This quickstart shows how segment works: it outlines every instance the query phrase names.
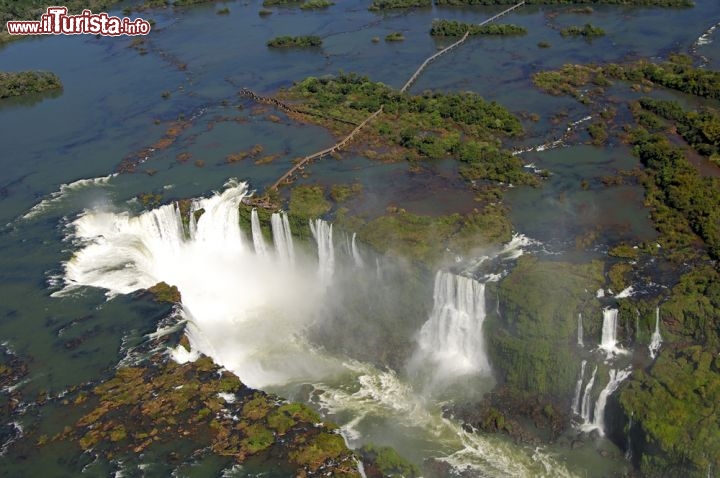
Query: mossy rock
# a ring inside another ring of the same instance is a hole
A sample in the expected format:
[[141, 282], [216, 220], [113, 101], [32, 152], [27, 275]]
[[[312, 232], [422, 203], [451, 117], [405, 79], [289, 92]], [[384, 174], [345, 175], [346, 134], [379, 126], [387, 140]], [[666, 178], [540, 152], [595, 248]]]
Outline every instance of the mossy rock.
[[499, 315], [493, 313], [488, 317], [486, 333], [491, 360], [501, 382], [520, 390], [542, 395], [548, 394], [562, 397], [572, 395], [580, 364], [574, 346], [577, 335], [578, 314], [583, 313], [585, 323], [600, 320], [599, 308], [594, 293], [603, 283], [603, 264], [599, 262], [576, 264], [538, 260], [534, 257], [524, 256], [519, 259], [515, 269], [498, 285]]
[[330, 211], [331, 205], [326, 199], [324, 189], [320, 186], [299, 185], [293, 188], [290, 197], [289, 212], [293, 215], [307, 219], [321, 217]]

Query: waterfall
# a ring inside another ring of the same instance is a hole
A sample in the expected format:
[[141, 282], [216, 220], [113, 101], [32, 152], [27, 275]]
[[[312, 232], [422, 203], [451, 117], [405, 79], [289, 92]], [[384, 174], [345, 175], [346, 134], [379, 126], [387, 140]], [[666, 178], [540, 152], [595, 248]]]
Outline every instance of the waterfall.
[[295, 259], [294, 245], [287, 216], [285, 213], [273, 213], [271, 216], [271, 223], [273, 238], [277, 256], [283, 264], [290, 265], [294, 265]]
[[631, 371], [629, 370], [616, 371], [615, 369], [611, 369], [609, 373], [609, 381], [605, 388], [601, 392], [597, 400], [595, 407], [593, 419], [592, 423], [587, 428], [588, 430], [597, 429], [603, 437], [605, 433], [604, 426], [604, 415], [607, 398], [619, 387], [620, 383], [630, 375]]
[[353, 233], [351, 243], [351, 251], [354, 262], [357, 267], [363, 267], [363, 261], [358, 249], [356, 242], [356, 233]]
[[626, 351], [617, 346], [617, 340], [616, 336], [618, 309], [607, 308], [603, 310], [603, 318], [601, 342], [599, 348], [604, 351], [605, 351], [608, 357], [614, 354], [626, 353]]
[[577, 415], [580, 413], [580, 405], [582, 386], [585, 370], [587, 364], [587, 360], [582, 360], [580, 374], [577, 382], [576, 383], [575, 393], [572, 408], [572, 412]]
[[309, 351], [300, 334], [316, 316], [325, 291], [304, 269], [290, 267], [295, 257], [287, 216], [275, 213], [272, 218], [275, 247], [278, 253], [261, 259], [243, 235], [239, 222], [239, 204], [248, 191], [245, 184], [230, 181], [225, 190], [210, 197], [193, 200], [190, 211], [205, 211], [184, 231], [180, 210], [171, 203], [132, 217], [128, 212], [119, 213], [96, 210], [88, 211], [73, 222], [73, 238], [80, 247], [65, 265], [65, 288], [53, 295], [68, 294], [81, 285], [105, 288], [109, 297], [151, 287], [161, 281], [177, 286], [182, 296], [182, 314], [187, 320], [187, 333], [193, 352], [200, 352], [212, 357], [216, 363], [236, 373], [249, 386], [258, 388], [274, 384], [285, 384], [291, 379], [311, 381], [343, 366], [327, 358]]
[[257, 211], [254, 207], [251, 212], [251, 229], [254, 248], [256, 254], [261, 257], [267, 257], [268, 255], [267, 246], [264, 240], [257, 212]]
[[489, 372], [490, 366], [485, 351], [482, 327], [485, 316], [485, 285], [473, 279], [448, 273], [440, 270], [435, 276], [434, 293], [434, 305], [430, 317], [421, 329], [418, 342], [420, 358], [426, 358], [434, 362], [443, 376], [455, 376], [468, 373]]
[[334, 261], [335, 263], [333, 240], [332, 229], [332, 225], [320, 219], [310, 220], [310, 228], [313, 236], [317, 244], [318, 256], [318, 270], [321, 282], [326, 286], [330, 285], [334, 272]]
[[592, 391], [597, 371], [597, 364], [586, 386], [584, 392], [581, 409], [581, 417], [585, 425], [590, 422]]
[[584, 345], [583, 338], [583, 327], [582, 314], [578, 312], [578, 326], [577, 341], [577, 345], [581, 347], [585, 346]]
[[[396, 429], [413, 431], [413, 440], [434, 456], [440, 454], [460, 470], [472, 465], [482, 476], [571, 476], [563, 464], [541, 450], [531, 450], [465, 431], [459, 424], [442, 416], [439, 404], [417, 394], [416, 390], [392, 372], [340, 355], [332, 355], [309, 343], [304, 333], [324, 311], [326, 292], [317, 281], [317, 272], [307, 267], [289, 267], [297, 251], [297, 263], [305, 263], [304, 249], [294, 250], [287, 217], [278, 213], [271, 218], [274, 248], [267, 240], [268, 256], [260, 259], [251, 241], [243, 238], [238, 219], [238, 206], [248, 190], [245, 184], [230, 181], [224, 191], [192, 201], [191, 211], [204, 210], [189, 232], [184, 231], [180, 212], [175, 205], [167, 205], [133, 216], [126, 212], [89, 210], [75, 219], [67, 230], [75, 252], [63, 265], [65, 288], [52, 295], [71, 295], [76, 288], [97, 287], [106, 289], [108, 296], [131, 293], [162, 281], [177, 286], [183, 298], [178, 313], [186, 319], [186, 332], [192, 349], [179, 360], [193, 360], [196, 352], [208, 355], [217, 364], [236, 374], [248, 387], [259, 388], [313, 384], [322, 403], [335, 403], [333, 415], [367, 429], [377, 423], [376, 416], [388, 420]], [[454, 312], [445, 314], [460, 319], [464, 313], [476, 319], [484, 318], [483, 285], [470, 279], [448, 276], [457, 297], [464, 297]], [[478, 321], [455, 335], [461, 352], [462, 340], [481, 330]], [[480, 334], [474, 343], [476, 363], [486, 365]], [[453, 302], [440, 284], [436, 304]], [[377, 266], [379, 275], [385, 270], [378, 259]], [[453, 346], [451, 340], [439, 341]], [[458, 321], [447, 320], [448, 326]], [[469, 290], [472, 294], [457, 293]]]
[[656, 307], [656, 324], [655, 329], [651, 337], [651, 342], [648, 346], [651, 358], [656, 358], [658, 352], [661, 346], [662, 340], [659, 328], [659, 307]]

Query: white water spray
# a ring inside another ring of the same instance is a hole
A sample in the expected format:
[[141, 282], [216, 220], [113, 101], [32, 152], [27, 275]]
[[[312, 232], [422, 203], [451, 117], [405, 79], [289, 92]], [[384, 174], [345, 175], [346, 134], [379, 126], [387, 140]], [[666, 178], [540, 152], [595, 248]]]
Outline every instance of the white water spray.
[[617, 325], [618, 309], [606, 308], [603, 312], [602, 336], [601, 337], [600, 349], [606, 353], [608, 357], [622, 353], [626, 353], [626, 351], [617, 346], [617, 340], [616, 335]]
[[577, 415], [580, 414], [580, 405], [582, 388], [582, 384], [584, 379], [585, 369], [587, 364], [587, 360], [582, 360], [581, 364], [581, 368], [579, 377], [576, 383], [574, 398], [572, 408], [572, 412]]
[[332, 280], [334, 274], [335, 262], [333, 239], [333, 230], [332, 225], [320, 219], [309, 221], [311, 232], [317, 244], [318, 260], [318, 271], [321, 283], [325, 286], [329, 286]]
[[578, 312], [578, 326], [577, 341], [577, 345], [581, 347], [585, 346], [584, 345], [583, 336], [583, 325], [582, 314]]
[[353, 233], [351, 243], [351, 252], [354, 262], [357, 267], [363, 267], [364, 264], [356, 243], [356, 233]]
[[[275, 213], [271, 219], [276, 254], [260, 257], [253, 244], [245, 240], [239, 227], [238, 206], [247, 193], [247, 185], [230, 182], [222, 193], [194, 201], [191, 211], [204, 210], [203, 214], [185, 230], [179, 210], [175, 205], [166, 205], [132, 218], [129, 214], [88, 211], [71, 224], [78, 251], [65, 265], [65, 289], [53, 295], [69, 294], [77, 287], [90, 286], [105, 288], [109, 297], [149, 287], [161, 281], [177, 286], [182, 296], [182, 314], [186, 319], [191, 351], [175, 349], [174, 356], [180, 360], [192, 360], [197, 352], [209, 355], [218, 364], [234, 372], [249, 386], [257, 388], [305, 383], [320, 384], [321, 400], [334, 401], [336, 412], [343, 412], [361, 428], [363, 416], [374, 416], [413, 427], [414, 434], [438, 445], [439, 455], [449, 454], [448, 461], [463, 467], [468, 464], [491, 476], [568, 476], [564, 466], [537, 450], [533, 452], [496, 437], [468, 434], [456, 423], [443, 419], [437, 404], [427, 402], [390, 371], [381, 371], [372, 366], [329, 355], [306, 342], [303, 332], [317, 317], [317, 308], [322, 306], [326, 290], [317, 280], [317, 263], [295, 253], [287, 216]], [[452, 295], [449, 288], [437, 296], [449, 307], [456, 299], [455, 312], [438, 310], [437, 318], [446, 317], [445, 324], [459, 324], [453, 319], [468, 318], [481, 319], [469, 322], [468, 336], [480, 332], [484, 313], [484, 287], [473, 279], [449, 277], [457, 294]], [[457, 332], [439, 343], [458, 344], [469, 365], [481, 370], [489, 370], [480, 341], [467, 342], [469, 348], [463, 349], [465, 337]]]
[[597, 371], [597, 364], [586, 386], [584, 392], [580, 414], [584, 424], [590, 423], [591, 414], [592, 398], [592, 391]]
[[418, 357], [422, 359], [429, 359], [437, 368], [439, 373], [444, 377], [480, 372], [489, 373], [490, 367], [485, 350], [482, 328], [486, 314], [485, 307], [485, 285], [473, 279], [442, 271], [438, 271], [435, 278], [434, 295], [434, 306], [430, 317], [420, 330]]
[[260, 257], [267, 257], [269, 253], [262, 232], [258, 216], [257, 210], [253, 207], [251, 214], [251, 230], [255, 253]]
[[651, 341], [648, 347], [651, 358], [655, 359], [659, 351], [662, 343], [662, 337], [660, 333], [659, 325], [660, 321], [659, 316], [659, 307], [656, 307], [656, 322], [655, 329], [651, 337]]
[[288, 219], [286, 213], [273, 213], [271, 216], [271, 223], [273, 238], [277, 256], [284, 265], [291, 266], [295, 265], [295, 251]]
[[631, 370], [624, 370], [618, 371], [612, 368], [609, 372], [609, 381], [598, 397], [594, 411], [593, 422], [586, 424], [583, 428], [586, 432], [594, 429], [598, 430], [602, 437], [605, 433], [604, 426], [604, 415], [608, 397], [614, 392], [616, 391], [622, 381], [626, 379], [631, 374]]

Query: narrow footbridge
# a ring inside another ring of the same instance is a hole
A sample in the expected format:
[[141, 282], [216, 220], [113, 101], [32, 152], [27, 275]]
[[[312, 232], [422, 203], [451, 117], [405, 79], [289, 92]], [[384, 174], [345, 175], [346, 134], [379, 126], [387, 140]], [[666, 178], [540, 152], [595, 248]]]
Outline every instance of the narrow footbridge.
[[[438, 59], [438, 58], [451, 51], [465, 42], [471, 32], [467, 31], [460, 40], [439, 51], [426, 59], [418, 68], [400, 90], [400, 92], [406, 92], [408, 88], [412, 86], [423, 71], [429, 64]], [[483, 26], [490, 23], [524, 5], [525, 1], [524, 0], [519, 3], [509, 8], [478, 24], [478, 26]]]
[[[305, 165], [312, 161], [334, 153], [342, 149], [350, 143], [361, 130], [371, 121], [383, 112], [383, 105], [377, 110], [371, 114], [359, 124], [345, 137], [340, 141], [332, 146], [323, 150], [301, 158], [268, 189], [277, 190], [280, 185], [292, 182], [295, 173], [304, 169]], [[430, 56], [421, 64], [399, 91], [405, 93], [416, 81], [428, 65], [443, 55], [451, 51], [465, 42], [469, 36], [469, 31], [464, 34], [462, 38], [454, 43]], [[285, 111], [306, 114], [317, 114], [295, 108], [274, 98], [260, 96], [244, 87], [240, 93], [258, 102], [271, 104]], [[524, 5], [526, 0], [523, 0], [509, 8], [487, 19], [478, 25], [482, 26], [490, 23]], [[332, 117], [330, 119], [352, 124], [354, 123]]]

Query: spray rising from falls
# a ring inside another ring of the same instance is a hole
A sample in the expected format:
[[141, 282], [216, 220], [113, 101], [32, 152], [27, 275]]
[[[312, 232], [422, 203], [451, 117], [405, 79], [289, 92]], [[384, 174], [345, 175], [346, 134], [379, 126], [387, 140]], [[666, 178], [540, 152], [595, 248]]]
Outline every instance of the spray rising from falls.
[[269, 253], [262, 232], [258, 216], [257, 210], [253, 207], [251, 214], [251, 230], [253, 241], [255, 253], [260, 257], [267, 257]]
[[617, 340], [616, 335], [617, 325], [618, 309], [607, 308], [603, 310], [603, 318], [601, 342], [599, 347], [610, 357], [614, 355], [627, 353], [627, 351], [617, 346]]
[[271, 217], [271, 225], [274, 242], [277, 255], [281, 262], [285, 265], [293, 266], [295, 262], [295, 256], [294, 245], [287, 215], [278, 213], [273, 213]]
[[[182, 296], [182, 314], [187, 320], [187, 332], [193, 353], [176, 349], [175, 357], [182, 361], [196, 359], [198, 351], [211, 357], [217, 363], [236, 373], [249, 387], [261, 388], [309, 383], [320, 384], [321, 400], [332, 402], [340, 417], [344, 412], [348, 423], [361, 423], [365, 415], [412, 427], [414, 437], [425, 436], [430, 443], [441, 443], [439, 455], [451, 454], [454, 464], [475, 466], [484, 474], [494, 476], [566, 476], [565, 468], [544, 454], [538, 466], [536, 454], [502, 440], [466, 433], [458, 424], [443, 419], [438, 403], [429, 403], [393, 373], [326, 353], [308, 342], [304, 333], [315, 320], [328, 297], [328, 287], [317, 276], [332, 277], [336, 272], [331, 225], [316, 221], [313, 226], [318, 248], [317, 257], [306, 257], [300, 248], [296, 251], [287, 216], [279, 212], [271, 216], [274, 251], [265, 244], [259, 221], [251, 216], [252, 241], [248, 241], [239, 227], [239, 204], [248, 193], [246, 185], [230, 182], [222, 193], [193, 201], [186, 227], [177, 205], [166, 205], [133, 217], [126, 213], [88, 211], [71, 224], [78, 251], [65, 265], [65, 289], [53, 295], [69, 294], [77, 287], [90, 286], [108, 289], [108, 296], [131, 293], [162, 281], [177, 286]], [[485, 314], [484, 285], [469, 278], [439, 272], [435, 286], [435, 308], [422, 334], [429, 353], [448, 368], [475, 371], [489, 370], [480, 332]], [[454, 357], [458, 363], [447, 363]]]
[[470, 373], [482, 372], [489, 373], [490, 367], [485, 351], [482, 328], [486, 313], [485, 308], [485, 285], [473, 279], [442, 271], [438, 271], [435, 278], [434, 295], [434, 305], [430, 318], [422, 327], [419, 338], [419, 347], [417, 359], [429, 360], [435, 364], [441, 375], [450, 377]]
[[648, 347], [651, 358], [655, 359], [659, 351], [662, 343], [662, 337], [660, 333], [659, 326], [660, 321], [659, 316], [659, 306], [656, 309], [656, 320], [655, 329], [651, 337], [651, 342]]
[[310, 228], [313, 236], [317, 244], [318, 254], [318, 268], [321, 283], [326, 287], [331, 283], [334, 272], [335, 264], [335, 256], [333, 242], [333, 234], [332, 225], [320, 219], [310, 220]]
[[601, 392], [598, 397], [594, 410], [593, 418], [592, 422], [586, 422], [583, 426], [584, 431], [598, 430], [601, 435], [605, 435], [604, 422], [604, 415], [608, 397], [614, 392], [616, 391], [622, 381], [626, 379], [631, 374], [631, 370], [624, 370], [618, 371], [612, 368], [609, 372], [609, 382]]
[[584, 379], [585, 369], [587, 364], [587, 360], [582, 360], [581, 364], [581, 368], [579, 377], [576, 383], [574, 398], [571, 410], [576, 415], [580, 413], [580, 405], [582, 388], [582, 384]]

